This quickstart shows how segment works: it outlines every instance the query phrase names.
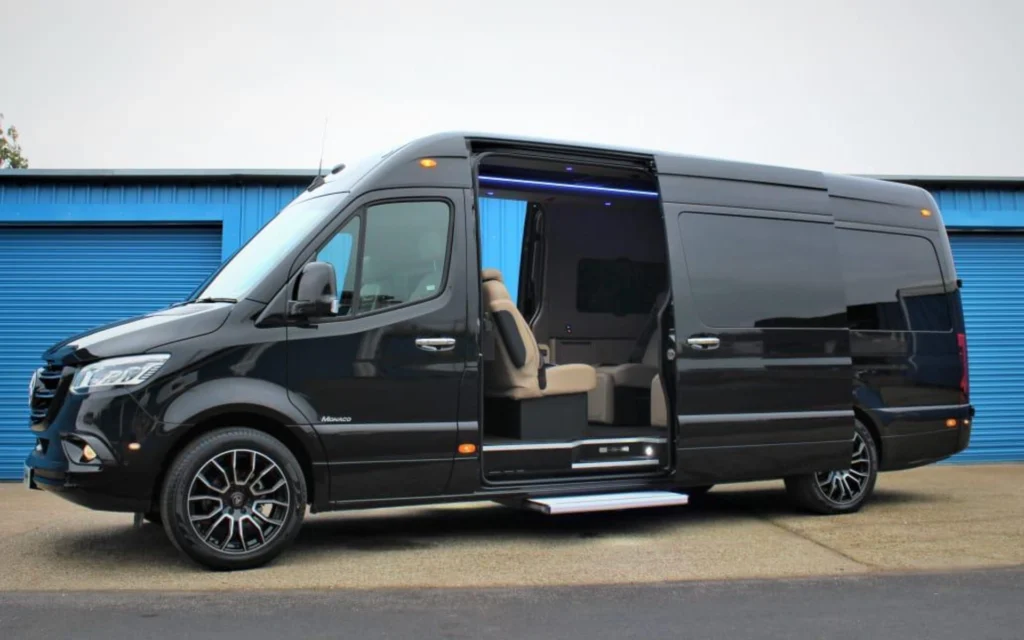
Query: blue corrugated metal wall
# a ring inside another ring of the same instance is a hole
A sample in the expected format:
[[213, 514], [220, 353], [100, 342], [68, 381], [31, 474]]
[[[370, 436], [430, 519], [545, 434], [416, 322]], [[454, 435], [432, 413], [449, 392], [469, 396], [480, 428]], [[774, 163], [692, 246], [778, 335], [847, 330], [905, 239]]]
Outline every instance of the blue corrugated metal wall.
[[175, 183], [127, 181], [80, 181], [73, 183], [50, 181], [0, 181], [0, 224], [105, 223], [220, 223], [223, 228], [221, 257], [229, 256], [300, 192], [304, 185], [286, 181], [232, 183], [220, 181], [201, 182], [194, 179]]
[[126, 227], [103, 225], [0, 226], [0, 408], [0, 479], [17, 479], [34, 440], [29, 424], [27, 385], [32, 371], [42, 364], [40, 354], [56, 342], [96, 326], [158, 309], [184, 297], [220, 263], [221, 234], [219, 226], [172, 226]]
[[[965, 283], [962, 293], [967, 334], [971, 380], [971, 398], [977, 409], [970, 447], [949, 461], [955, 463], [986, 461], [1024, 461], [1024, 380], [1024, 348], [1018, 343], [1024, 323], [1024, 236], [1016, 233], [1024, 229], [1024, 188], [980, 188], [948, 187], [932, 189], [949, 232], [957, 271]], [[982, 234], [971, 230], [988, 230]]]
[[1001, 234], [963, 234], [950, 237], [959, 276], [965, 282], [962, 292], [969, 352], [971, 399], [977, 409], [970, 447], [954, 458], [955, 462], [1024, 460], [1024, 346], [1020, 340], [1024, 322], [1024, 236]]

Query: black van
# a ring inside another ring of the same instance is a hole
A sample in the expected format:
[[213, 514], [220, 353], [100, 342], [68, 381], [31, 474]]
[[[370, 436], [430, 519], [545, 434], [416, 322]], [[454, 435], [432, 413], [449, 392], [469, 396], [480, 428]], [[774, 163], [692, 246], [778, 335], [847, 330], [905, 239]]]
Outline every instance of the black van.
[[[939, 210], [929, 193], [913, 186], [817, 172], [652, 152], [455, 133], [421, 138], [355, 168], [340, 167], [315, 180], [184, 302], [69, 339], [49, 349], [31, 381], [31, 428], [38, 444], [27, 459], [25, 483], [94, 509], [133, 512], [162, 525], [175, 546], [200, 564], [223, 569], [253, 568], [269, 561], [293, 540], [307, 512], [484, 499], [552, 514], [685, 504], [721, 483], [783, 478], [797, 505], [816, 513], [854, 513], [872, 493], [878, 471], [912, 468], [949, 457], [967, 447], [971, 428], [966, 341], [957, 276]], [[480, 205], [490, 198], [526, 203], [520, 273], [502, 273], [481, 262]]]

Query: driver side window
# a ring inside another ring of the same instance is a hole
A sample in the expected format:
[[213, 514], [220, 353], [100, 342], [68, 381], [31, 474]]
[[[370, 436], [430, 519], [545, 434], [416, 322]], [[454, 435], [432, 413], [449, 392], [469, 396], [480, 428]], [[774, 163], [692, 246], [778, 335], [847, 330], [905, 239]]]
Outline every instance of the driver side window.
[[340, 302], [339, 316], [359, 315], [382, 309], [428, 299], [440, 294], [445, 282], [453, 211], [447, 203], [439, 201], [410, 201], [371, 205], [348, 222], [317, 254], [317, 260], [331, 262], [336, 270]]
[[361, 218], [357, 216], [346, 223], [342, 228], [317, 254], [316, 260], [331, 263], [335, 269], [339, 306], [338, 317], [349, 316], [354, 310], [354, 296], [356, 275], [356, 262], [360, 236]]

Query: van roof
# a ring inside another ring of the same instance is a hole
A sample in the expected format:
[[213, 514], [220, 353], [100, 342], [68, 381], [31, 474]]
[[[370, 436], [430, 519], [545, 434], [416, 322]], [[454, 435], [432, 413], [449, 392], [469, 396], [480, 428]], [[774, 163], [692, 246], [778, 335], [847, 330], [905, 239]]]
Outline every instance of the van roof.
[[659, 174], [751, 181], [829, 190], [832, 195], [851, 199], [917, 207], [935, 207], [931, 194], [920, 186], [894, 182], [879, 178], [848, 175], [790, 167], [733, 160], [666, 151], [525, 136], [512, 136], [466, 131], [453, 131], [433, 134], [412, 140], [392, 152], [397, 161], [405, 161], [412, 157], [468, 157], [474, 148], [492, 149], [532, 147], [541, 150], [573, 154], [654, 160]]

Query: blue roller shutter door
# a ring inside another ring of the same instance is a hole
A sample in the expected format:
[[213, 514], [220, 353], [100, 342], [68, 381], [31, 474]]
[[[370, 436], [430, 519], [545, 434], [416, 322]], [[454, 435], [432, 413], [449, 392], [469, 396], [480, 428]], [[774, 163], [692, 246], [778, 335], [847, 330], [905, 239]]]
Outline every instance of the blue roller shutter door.
[[962, 292], [969, 354], [971, 398], [977, 409], [970, 447], [953, 459], [962, 462], [977, 462], [1024, 461], [1024, 342], [1021, 338], [1024, 331], [1024, 235], [964, 234], [950, 237], [959, 277], [965, 282]]
[[219, 227], [112, 227], [98, 226], [0, 227], [0, 479], [20, 479], [24, 460], [33, 444], [29, 425], [27, 397], [30, 372], [41, 364], [40, 354], [55, 342], [98, 325], [155, 310], [183, 298], [217, 268], [221, 259], [221, 231]]

